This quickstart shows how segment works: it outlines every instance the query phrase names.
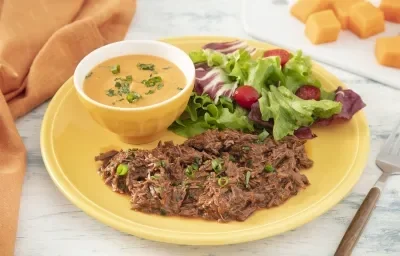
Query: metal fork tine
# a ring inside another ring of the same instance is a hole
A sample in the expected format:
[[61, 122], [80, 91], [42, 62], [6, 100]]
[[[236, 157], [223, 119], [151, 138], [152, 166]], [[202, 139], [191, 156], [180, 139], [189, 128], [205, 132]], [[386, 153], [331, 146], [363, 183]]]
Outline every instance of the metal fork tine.
[[[399, 131], [400, 125], [400, 121], [396, 126], [395, 128], [386, 141], [383, 147], [382, 148], [381, 153], [384, 153], [389, 154], [391, 151], [392, 146], [397, 133]], [[397, 146], [398, 143], [397, 142], [395, 146]]]

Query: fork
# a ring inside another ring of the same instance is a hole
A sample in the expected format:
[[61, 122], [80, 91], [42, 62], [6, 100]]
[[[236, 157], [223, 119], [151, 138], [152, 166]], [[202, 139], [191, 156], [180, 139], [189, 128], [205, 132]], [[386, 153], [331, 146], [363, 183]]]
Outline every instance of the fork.
[[376, 165], [381, 169], [382, 173], [372, 189], [370, 190], [353, 219], [341, 241], [336, 251], [335, 256], [346, 256], [350, 255], [369, 219], [384, 188], [384, 186], [389, 176], [396, 174], [400, 174], [400, 123], [398, 123], [381, 149], [376, 159]]

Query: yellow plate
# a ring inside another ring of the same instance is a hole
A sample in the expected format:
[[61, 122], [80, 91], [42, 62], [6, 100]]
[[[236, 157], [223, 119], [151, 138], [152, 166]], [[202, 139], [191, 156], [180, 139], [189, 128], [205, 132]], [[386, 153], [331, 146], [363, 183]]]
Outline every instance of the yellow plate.
[[[103, 182], [97, 173], [98, 164], [94, 162], [94, 156], [103, 151], [111, 149], [129, 148], [130, 146], [122, 143], [114, 136], [95, 123], [80, 103], [70, 78], [56, 94], [50, 104], [44, 118], [41, 133], [41, 146], [43, 159], [51, 178], [66, 197], [89, 215], [114, 228], [146, 239], [179, 244], [208, 245], [231, 244], [255, 240], [278, 234], [298, 227], [312, 220], [334, 206], [348, 193], [358, 180], [366, 163], [369, 150], [369, 132], [367, 123], [363, 112], [357, 113], [350, 122], [341, 125], [312, 129], [319, 137], [307, 143], [307, 150], [315, 164], [312, 169], [304, 171], [311, 183], [309, 187], [279, 207], [267, 210], [260, 210], [244, 222], [235, 222], [224, 224], [196, 219], [150, 215], [130, 210], [129, 198], [113, 192]], [[228, 41], [234, 39], [223, 37], [185, 37], [162, 40], [180, 47], [186, 51], [200, 49], [202, 45], [214, 41]], [[332, 90], [343, 85], [339, 80], [314, 63], [314, 72], [325, 88]], [[172, 140], [180, 144], [184, 139], [167, 131], [161, 140]], [[249, 41], [251, 45], [261, 49], [271, 48], [273, 46], [261, 42]], [[155, 147], [156, 143], [143, 146], [145, 148]]]

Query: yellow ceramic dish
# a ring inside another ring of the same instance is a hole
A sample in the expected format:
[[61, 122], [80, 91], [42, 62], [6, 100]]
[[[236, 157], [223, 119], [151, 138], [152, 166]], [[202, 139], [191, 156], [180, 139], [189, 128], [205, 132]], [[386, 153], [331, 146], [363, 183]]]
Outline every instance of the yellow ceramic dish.
[[[70, 78], [62, 87], [50, 103], [42, 125], [41, 138], [42, 155], [50, 176], [65, 196], [86, 213], [106, 224], [124, 232], [148, 239], [178, 244], [209, 245], [231, 244], [255, 240], [278, 234], [298, 227], [314, 219], [335, 205], [348, 193], [358, 180], [366, 163], [369, 150], [369, 132], [367, 123], [363, 112], [357, 113], [350, 122], [341, 125], [312, 129], [319, 137], [307, 143], [308, 154], [316, 162], [312, 169], [304, 171], [311, 183], [309, 187], [279, 207], [267, 210], [260, 210], [244, 222], [235, 222], [224, 224], [196, 219], [150, 215], [130, 210], [129, 198], [113, 192], [102, 181], [96, 172], [98, 164], [94, 162], [94, 156], [103, 151], [111, 149], [127, 148], [131, 146], [120, 142], [116, 136], [99, 126], [90, 116], [80, 102]], [[233, 38], [217, 37], [184, 37], [164, 40], [179, 47], [185, 51], [196, 50], [208, 42], [233, 40]], [[343, 85], [339, 80], [314, 63], [314, 74], [320, 79], [324, 87], [331, 90]], [[184, 139], [166, 131], [161, 140], [171, 140], [180, 144]], [[260, 42], [249, 41], [250, 44], [260, 49], [267, 49], [273, 46]], [[149, 148], [156, 146], [157, 141], [142, 147]]]

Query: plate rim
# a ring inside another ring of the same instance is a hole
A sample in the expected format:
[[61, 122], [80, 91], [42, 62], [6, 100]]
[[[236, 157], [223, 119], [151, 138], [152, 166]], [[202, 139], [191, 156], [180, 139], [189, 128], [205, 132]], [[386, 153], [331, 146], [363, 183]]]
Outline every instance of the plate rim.
[[[290, 222], [286, 222], [282, 221], [271, 228], [271, 226], [259, 226], [251, 229], [241, 230], [234, 232], [229, 232], [229, 242], [225, 236], [221, 236], [222, 232], [214, 233], [192, 233], [188, 237], [188, 232], [170, 231], [162, 229], [162, 234], [155, 232], [157, 228], [147, 226], [134, 222], [129, 223], [133, 225], [126, 225], [126, 220], [93, 203], [76, 189], [65, 176], [58, 164], [53, 150], [51, 146], [51, 132], [53, 124], [51, 117], [56, 111], [65, 99], [68, 94], [69, 90], [73, 90], [72, 82], [72, 77], [65, 82], [57, 92], [49, 104], [43, 119], [40, 134], [40, 144], [41, 152], [44, 164], [51, 178], [63, 195], [76, 206], [92, 217], [106, 225], [128, 234], [159, 242], [188, 245], [216, 245], [233, 244], [253, 241], [283, 233], [308, 223], [329, 210], [343, 199], [353, 188], [358, 181], [366, 166], [370, 150], [370, 133], [366, 117], [363, 110], [356, 114], [352, 120], [357, 123], [358, 140], [357, 154], [349, 171], [338, 186], [317, 203], [294, 216]], [[182, 41], [212, 41], [237, 40], [235, 39], [245, 40], [253, 44], [269, 46], [273, 46], [267, 43], [234, 37], [208, 36], [186, 36], [182, 37], [177, 37], [163, 38], [159, 40], [171, 43]], [[347, 88], [340, 80], [317, 63], [313, 62], [313, 70], [345, 88]], [[364, 134], [361, 138], [360, 134]]]

